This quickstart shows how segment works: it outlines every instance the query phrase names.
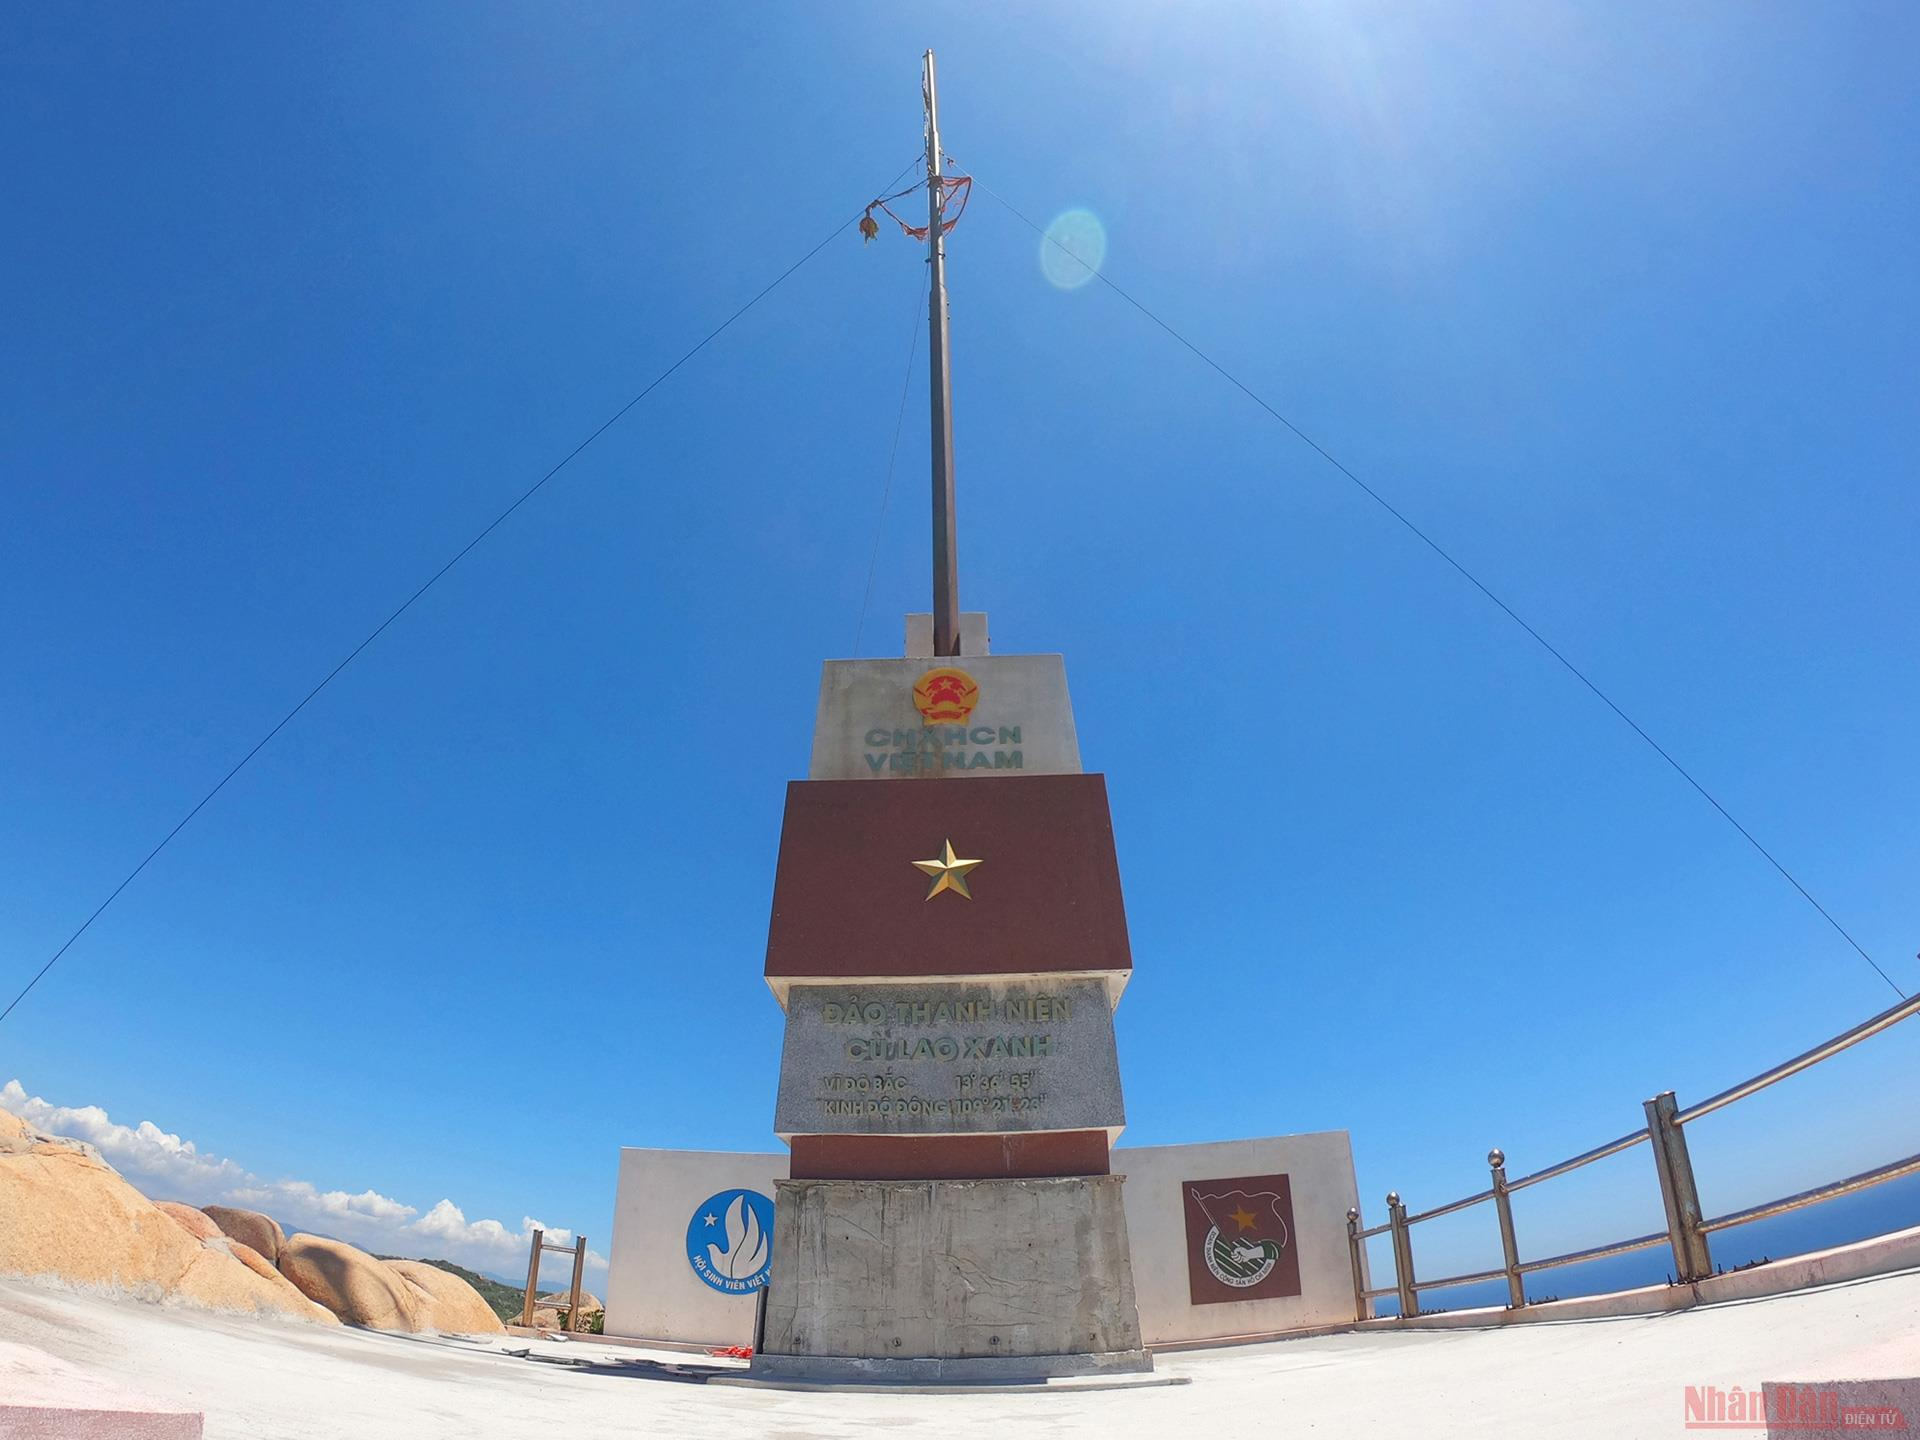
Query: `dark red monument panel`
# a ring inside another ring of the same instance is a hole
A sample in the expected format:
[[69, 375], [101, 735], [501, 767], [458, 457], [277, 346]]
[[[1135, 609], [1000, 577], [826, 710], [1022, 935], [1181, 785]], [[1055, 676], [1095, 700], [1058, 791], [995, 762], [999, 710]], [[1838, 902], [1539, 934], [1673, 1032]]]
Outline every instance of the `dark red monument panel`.
[[[769, 933], [766, 975], [783, 979], [867, 976], [996, 975], [1024, 972], [1130, 971], [1131, 958], [1104, 776], [1087, 775], [797, 782], [789, 783]], [[927, 898], [931, 882], [912, 863], [939, 857], [949, 840], [957, 856], [982, 862], [964, 875], [972, 899], [949, 891]]]
[[976, 1179], [1103, 1175], [1110, 1172], [1109, 1141], [1105, 1130], [992, 1134], [961, 1134], [916, 1136], [796, 1135], [790, 1141], [790, 1176], [795, 1179]]

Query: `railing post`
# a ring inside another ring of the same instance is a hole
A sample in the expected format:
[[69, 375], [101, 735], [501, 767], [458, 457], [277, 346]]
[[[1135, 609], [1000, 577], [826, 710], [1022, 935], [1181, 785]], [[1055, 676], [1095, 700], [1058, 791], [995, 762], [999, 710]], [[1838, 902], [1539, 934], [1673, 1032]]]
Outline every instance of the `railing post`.
[[1347, 1212], [1347, 1226], [1352, 1284], [1354, 1295], [1356, 1322], [1364, 1321], [1370, 1318], [1370, 1303], [1365, 1293], [1364, 1272], [1362, 1257], [1362, 1242], [1359, 1236], [1359, 1210], [1351, 1206]]
[[1417, 1313], [1418, 1305], [1406, 1208], [1397, 1192], [1389, 1192], [1387, 1199], [1395, 1264], [1397, 1291], [1402, 1319], [1410, 1318]]
[[584, 1235], [576, 1237], [571, 1283], [567, 1330], [577, 1333], [581, 1330], [580, 1303], [586, 1247], [586, 1239]]
[[1683, 1282], [1694, 1282], [1711, 1277], [1712, 1266], [1699, 1198], [1684, 1133], [1675, 1120], [1678, 1109], [1673, 1091], [1667, 1091], [1643, 1103], [1659, 1178], [1677, 1279]]
[[532, 1245], [520, 1324], [524, 1327], [531, 1327], [544, 1242], [544, 1231], [535, 1229], [532, 1233]]
[[1504, 1266], [1509, 1292], [1509, 1308], [1523, 1308], [1526, 1302], [1523, 1276], [1519, 1268], [1520, 1261], [1504, 1164], [1504, 1151], [1494, 1147], [1487, 1156], [1491, 1172], [1491, 1183], [1501, 1236]]

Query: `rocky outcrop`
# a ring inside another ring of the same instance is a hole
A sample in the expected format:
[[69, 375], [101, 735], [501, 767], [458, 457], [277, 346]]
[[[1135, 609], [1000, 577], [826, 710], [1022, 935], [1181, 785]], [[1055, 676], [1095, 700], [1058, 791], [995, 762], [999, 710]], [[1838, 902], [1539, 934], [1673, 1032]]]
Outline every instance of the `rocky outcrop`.
[[175, 1220], [197, 1239], [204, 1242], [223, 1238], [223, 1231], [211, 1218], [196, 1208], [179, 1202], [167, 1201], [155, 1201], [155, 1207]]
[[306, 1298], [296, 1287], [249, 1250], [259, 1265], [258, 1269], [241, 1258], [233, 1243], [222, 1236], [218, 1241], [206, 1243], [202, 1253], [175, 1284], [167, 1299], [169, 1303], [185, 1303], [211, 1309], [227, 1310], [260, 1309], [246, 1304], [244, 1298], [265, 1292], [283, 1312], [321, 1324], [338, 1326], [341, 1322], [332, 1312]]
[[11, 1112], [0, 1109], [0, 1155], [29, 1153], [36, 1145], [56, 1143], [88, 1153], [98, 1155], [82, 1141], [58, 1141], [39, 1132]]
[[562, 1291], [536, 1297], [531, 1323], [533, 1328], [542, 1329], [574, 1328], [582, 1331], [586, 1330], [594, 1315], [604, 1309], [598, 1298], [583, 1290], [580, 1299], [580, 1314], [578, 1325], [563, 1328], [562, 1317], [567, 1316], [571, 1298], [570, 1291]]
[[[536, 1306], [563, 1309], [572, 1304], [571, 1291], [563, 1290], [536, 1296]], [[583, 1289], [580, 1294], [579, 1306], [583, 1314], [590, 1314], [603, 1309], [602, 1304], [597, 1297]]]
[[45, 1135], [10, 1113], [0, 1109], [0, 1274], [40, 1278], [150, 1301], [403, 1332], [434, 1330], [457, 1334], [498, 1334], [505, 1328], [485, 1299], [461, 1277], [421, 1261], [383, 1261], [343, 1242], [302, 1233], [288, 1238], [272, 1218], [248, 1209], [149, 1201], [84, 1142]]
[[382, 1262], [420, 1292], [420, 1314], [427, 1328], [453, 1334], [503, 1333], [505, 1327], [486, 1300], [466, 1280], [436, 1266], [421, 1261], [394, 1260]]
[[303, 1233], [289, 1237], [280, 1255], [279, 1270], [305, 1296], [349, 1324], [373, 1329], [415, 1332], [429, 1327], [421, 1288], [373, 1256], [346, 1243]]
[[154, 1205], [82, 1142], [46, 1136], [9, 1113], [0, 1113], [0, 1274], [53, 1280], [79, 1287], [151, 1300], [334, 1324], [293, 1289], [256, 1273], [227, 1249], [225, 1238], [203, 1242], [183, 1222]]
[[244, 1243], [222, 1236], [208, 1244], [208, 1248], [224, 1251], [257, 1276], [261, 1277], [275, 1291], [281, 1295], [289, 1307], [313, 1311], [313, 1318], [324, 1324], [338, 1325], [340, 1321], [332, 1312], [305, 1297], [291, 1282], [257, 1252]]
[[203, 1212], [229, 1237], [250, 1247], [271, 1264], [277, 1264], [286, 1238], [281, 1226], [269, 1216], [256, 1211], [224, 1206], [210, 1205], [203, 1208]]
[[291, 1284], [280, 1272], [261, 1255], [251, 1247], [240, 1241], [228, 1239], [226, 1245], [231, 1254], [249, 1269], [262, 1276], [286, 1284]]

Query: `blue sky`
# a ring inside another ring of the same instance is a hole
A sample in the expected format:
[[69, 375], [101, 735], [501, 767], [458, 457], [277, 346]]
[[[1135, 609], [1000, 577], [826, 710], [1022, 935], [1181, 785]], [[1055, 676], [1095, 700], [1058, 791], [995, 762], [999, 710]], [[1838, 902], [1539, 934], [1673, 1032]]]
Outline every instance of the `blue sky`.
[[[1909, 6], [1262, 6], [58, 6], [16, 11], [0, 41], [6, 345], [0, 346], [1, 974], [10, 995], [218, 775], [447, 555], [668, 362], [874, 195], [919, 147], [918, 53], [939, 50], [947, 149], [1032, 216], [1089, 208], [1107, 228], [1107, 270], [1431, 530], [1700, 775], [1909, 990], [1919, 981], [1920, 764], [1915, 761], [1916, 113]], [[759, 974], [784, 782], [804, 771], [820, 659], [853, 649], [923, 265], [897, 233], [863, 249], [850, 229], [592, 448], [359, 660], [139, 879], [0, 1031], [0, 1081], [178, 1136], [263, 1178], [607, 1235], [621, 1144], [767, 1149], [781, 1024]], [[1630, 1129], [1655, 1090], [1696, 1098], [1885, 1006], [1892, 992], [1695, 794], [1487, 603], [1296, 441], [1104, 289], [1049, 286], [1033, 235], [982, 193], [951, 241], [963, 602], [992, 612], [996, 649], [1064, 651], [1087, 764], [1108, 774], [1138, 970], [1119, 1020], [1134, 1143], [1350, 1128], [1369, 1208], [1395, 1185], [1418, 1207], [1481, 1186], [1490, 1143], [1526, 1170]], [[1709, 1123], [1693, 1139], [1707, 1205], [1719, 1211], [1906, 1153], [1920, 1036], [1899, 1033]], [[885, 654], [926, 593], [924, 381], [916, 374], [862, 645]], [[1635, 1151], [1530, 1221], [1542, 1249], [1652, 1228], [1651, 1165]]]

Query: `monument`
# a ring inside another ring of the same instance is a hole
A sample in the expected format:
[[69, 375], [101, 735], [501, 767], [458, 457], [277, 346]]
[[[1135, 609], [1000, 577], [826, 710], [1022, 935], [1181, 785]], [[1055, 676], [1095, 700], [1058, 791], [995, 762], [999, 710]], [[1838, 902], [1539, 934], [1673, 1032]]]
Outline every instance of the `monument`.
[[1104, 777], [1083, 772], [1061, 656], [992, 656], [984, 616], [959, 612], [943, 235], [954, 178], [943, 175], [932, 53], [925, 57], [933, 443], [934, 610], [909, 619], [905, 657], [825, 663], [807, 779], [788, 786], [764, 973], [787, 1016], [774, 1126], [790, 1149], [790, 1178], [776, 1183], [773, 1248], [754, 1371], [787, 1379], [1015, 1379], [1152, 1369], [1141, 1336], [1121, 1178], [1111, 1173], [1110, 1150], [1125, 1121], [1112, 1015], [1132, 968]]

